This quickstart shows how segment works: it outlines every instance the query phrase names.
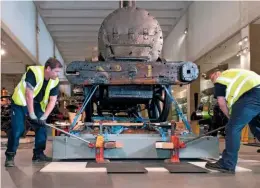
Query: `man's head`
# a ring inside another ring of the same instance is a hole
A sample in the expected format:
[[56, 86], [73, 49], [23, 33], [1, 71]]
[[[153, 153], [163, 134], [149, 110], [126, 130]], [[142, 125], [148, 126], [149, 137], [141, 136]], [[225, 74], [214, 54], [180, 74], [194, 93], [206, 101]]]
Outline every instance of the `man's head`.
[[209, 74], [209, 77], [212, 82], [215, 83], [217, 79], [221, 74], [221, 71], [217, 70]]
[[45, 65], [45, 69], [44, 73], [45, 79], [50, 80], [48, 79], [52, 79], [55, 80], [58, 76], [60, 72], [61, 72], [63, 67], [61, 63], [55, 58], [50, 58], [46, 61]]

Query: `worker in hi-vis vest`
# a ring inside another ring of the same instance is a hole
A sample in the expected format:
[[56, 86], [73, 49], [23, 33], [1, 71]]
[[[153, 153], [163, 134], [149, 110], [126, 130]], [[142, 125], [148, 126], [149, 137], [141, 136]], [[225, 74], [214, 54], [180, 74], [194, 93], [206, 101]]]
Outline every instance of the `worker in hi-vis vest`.
[[6, 157], [5, 166], [10, 167], [15, 166], [14, 159], [19, 143], [20, 138], [24, 131], [25, 116], [28, 115], [35, 132], [35, 146], [33, 150], [33, 156], [32, 158], [33, 162], [51, 161], [52, 159], [44, 154], [44, 151], [46, 147], [47, 133], [46, 126], [46, 120], [54, 108], [56, 103], [59, 90], [59, 82], [58, 75], [62, 70], [62, 65], [57, 59], [53, 58], [49, 58], [45, 64], [45, 66], [29, 66], [26, 72], [14, 90], [12, 97], [11, 110], [11, 128], [8, 134], [8, 141], [7, 148], [5, 153]]
[[222, 72], [218, 70], [213, 71], [209, 73], [209, 77], [214, 84], [214, 97], [216, 98], [220, 108], [229, 120], [226, 126], [225, 148], [222, 154], [222, 158], [215, 163], [210, 163], [209, 161], [206, 165], [206, 168], [220, 171], [222, 172], [234, 174], [237, 163], [238, 158], [238, 154], [240, 147], [240, 142], [242, 129], [247, 125], [249, 125], [251, 131], [254, 136], [260, 141], [260, 75], [252, 71], [241, 69], [230, 69]]

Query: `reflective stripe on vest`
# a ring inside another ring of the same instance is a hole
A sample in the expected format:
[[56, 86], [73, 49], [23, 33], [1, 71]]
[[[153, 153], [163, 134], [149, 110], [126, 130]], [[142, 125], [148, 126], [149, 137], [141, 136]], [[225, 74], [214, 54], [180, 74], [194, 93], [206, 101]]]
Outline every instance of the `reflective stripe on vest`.
[[260, 84], [260, 76], [255, 73], [254, 72], [241, 69], [229, 69], [231, 70], [224, 71], [221, 75], [216, 81], [218, 83], [223, 84], [227, 86], [226, 93], [226, 97], [225, 97], [228, 103], [229, 108], [246, 92]]
[[[19, 89], [18, 92], [20, 99], [23, 105], [26, 106], [26, 102], [25, 95], [23, 95], [23, 93], [22, 89]], [[26, 85], [25, 81], [21, 82], [20, 82], [18, 87], [21, 88], [20, 85], [23, 84], [23, 87], [26, 87]]]
[[[35, 86], [34, 90], [37, 90], [35, 91], [39, 90], [39, 88], [43, 83], [44, 80], [43, 79], [39, 81], [38, 81], [36, 86]], [[44, 78], [44, 76], [42, 72], [39, 68], [36, 68], [36, 72], [38, 73], [38, 78]], [[34, 93], [34, 98], [36, 95], [36, 93]]]

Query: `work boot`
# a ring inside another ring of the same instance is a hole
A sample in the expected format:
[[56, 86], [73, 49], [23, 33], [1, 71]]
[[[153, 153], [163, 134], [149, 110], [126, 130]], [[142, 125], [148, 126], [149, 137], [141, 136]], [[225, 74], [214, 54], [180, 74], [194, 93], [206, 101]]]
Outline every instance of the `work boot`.
[[39, 153], [41, 154], [34, 154], [32, 160], [34, 162], [51, 162], [52, 160], [52, 158], [47, 156], [43, 153]]
[[14, 159], [14, 154], [12, 153], [6, 153], [5, 167], [14, 167], [15, 166]]
[[207, 168], [212, 170], [216, 170], [221, 172], [231, 174], [235, 174], [235, 171], [230, 169], [225, 168], [221, 165], [219, 161], [215, 163], [213, 163], [207, 162], [205, 166]]

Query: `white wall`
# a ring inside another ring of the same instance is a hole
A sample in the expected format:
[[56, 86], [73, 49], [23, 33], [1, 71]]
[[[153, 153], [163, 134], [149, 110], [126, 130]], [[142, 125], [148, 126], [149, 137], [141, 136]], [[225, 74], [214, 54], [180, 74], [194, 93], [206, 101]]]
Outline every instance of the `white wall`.
[[220, 64], [224, 63], [233, 57], [237, 55], [240, 50], [240, 46], [238, 44], [238, 40], [239, 42], [241, 38], [240, 33], [239, 33], [234, 36], [220, 45], [218, 46], [196, 61], [194, 62], [198, 64], [199, 64], [201, 68], [201, 72], [204, 72], [209, 70], [219, 65]]
[[63, 64], [63, 70], [61, 74], [60, 73], [59, 77], [61, 80], [66, 80], [65, 74], [65, 70], [66, 66], [65, 67], [64, 61], [56, 45], [55, 48], [55, 55], [58, 60]]
[[242, 24], [244, 25], [250, 22], [251, 22], [257, 18], [260, 18], [260, 2], [258, 1], [244, 1], [240, 2], [241, 4], [241, 9], [242, 17], [241, 15]]
[[[32, 60], [36, 61], [36, 9], [35, 4], [31, 1], [2, 1], [1, 4], [1, 15], [2, 27], [11, 38], [18, 44], [20, 48], [25, 49], [27, 54], [28, 52]], [[43, 21], [40, 15], [38, 13], [38, 23], [40, 32], [38, 37], [39, 41], [39, 50], [39, 60], [40, 64], [44, 64], [48, 58], [54, 56], [54, 47], [52, 38]], [[55, 54], [63, 64], [64, 62], [62, 56], [61, 56], [57, 47], [55, 47]]]
[[[61, 74], [59, 76], [60, 80], [63, 81], [67, 81], [67, 79], [65, 75], [66, 65], [64, 62], [64, 61], [56, 45], [55, 48], [55, 55], [58, 60], [63, 64], [63, 70]], [[71, 96], [71, 85], [69, 84], [62, 84], [64, 85], [60, 85], [60, 91], [64, 93], [68, 96]]]
[[[248, 1], [209, 1], [211, 2], [203, 1], [200, 2], [196, 1], [191, 4], [186, 13], [166, 39], [164, 42], [164, 48], [163, 52], [164, 58], [171, 60], [181, 60], [183, 59], [191, 61], [195, 61], [217, 45], [246, 26], [246, 25], [260, 16], [260, 2], [258, 1], [246, 2]], [[178, 42], [185, 29], [188, 25], [188, 34], [186, 39], [186, 43], [178, 49], [176, 47]]]
[[36, 30], [35, 26], [36, 20], [35, 22], [36, 16], [36, 8], [33, 2], [31, 1], [1, 1], [1, 20], [5, 26], [7, 26], [19, 41], [33, 57], [36, 57], [36, 39], [35, 30]]
[[44, 65], [46, 61], [49, 57], [54, 57], [53, 44], [54, 46], [52, 38], [45, 25], [40, 15], [39, 14], [38, 20], [38, 24], [40, 32], [39, 35], [39, 63], [42, 65]]
[[190, 7], [188, 12], [189, 18], [188, 17], [189, 22], [188, 49], [188, 59], [194, 61], [202, 55], [211, 49], [226, 38], [234, 33], [239, 29], [240, 25], [240, 11], [239, 2], [222, 2], [218, 1], [204, 2], [199, 2], [195, 1]]
[[26, 68], [24, 64], [22, 63], [1, 63], [1, 74], [23, 74], [26, 70]]
[[184, 32], [187, 27], [187, 23], [186, 21], [187, 17], [188, 16], [184, 15], [177, 24], [176, 26], [167, 37], [165, 41], [164, 40], [163, 51], [163, 58], [170, 61], [182, 61], [186, 60], [186, 36], [184, 33]]
[[[32, 60], [35, 64], [37, 62], [36, 37], [36, 9], [35, 4], [31, 1], [2, 1], [1, 14], [2, 27], [4, 30], [15, 42]], [[56, 56], [64, 65], [64, 61], [57, 47], [54, 48], [54, 42], [42, 19], [38, 13], [38, 22], [39, 28], [38, 41], [39, 63], [44, 65], [46, 61], [49, 57], [54, 57], [54, 51]], [[20, 73], [24, 71], [25, 65], [17, 64], [7, 65], [7, 64], [2, 67], [2, 73]], [[70, 85], [65, 85], [60, 88], [69, 95], [70, 93]], [[60, 80], [66, 80], [65, 75], [64, 77], [64, 70], [60, 76]], [[8, 83], [7, 80], [9, 79], [5, 79], [6, 83]]]
[[[221, 45], [218, 46], [213, 50], [209, 52], [201, 58], [195, 62], [195, 63], [199, 64], [201, 69], [200, 68], [201, 73], [205, 73], [211, 69], [216, 67], [221, 64], [227, 64], [231, 68], [239, 68], [240, 66], [240, 58], [236, 56], [240, 50], [238, 43], [241, 37], [240, 38], [240, 33], [239, 33], [226, 41]], [[208, 88], [213, 87], [213, 84], [208, 80], [203, 79], [205, 78], [201, 78], [200, 81], [200, 90], [202, 91]]]

